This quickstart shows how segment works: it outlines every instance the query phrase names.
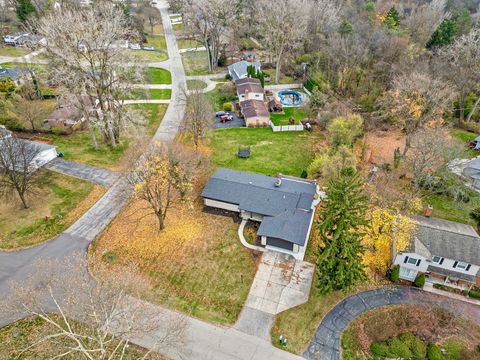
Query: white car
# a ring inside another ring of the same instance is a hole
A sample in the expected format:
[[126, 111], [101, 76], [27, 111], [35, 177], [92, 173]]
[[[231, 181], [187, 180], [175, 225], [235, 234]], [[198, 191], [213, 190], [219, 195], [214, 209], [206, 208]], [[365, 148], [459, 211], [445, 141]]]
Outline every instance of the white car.
[[155, 48], [151, 46], [147, 46], [142, 48], [144, 49], [142, 50], [154, 51], [155, 49]]
[[140, 50], [142, 49], [140, 45], [138, 44], [131, 44], [130, 47], [130, 49], [135, 50]]

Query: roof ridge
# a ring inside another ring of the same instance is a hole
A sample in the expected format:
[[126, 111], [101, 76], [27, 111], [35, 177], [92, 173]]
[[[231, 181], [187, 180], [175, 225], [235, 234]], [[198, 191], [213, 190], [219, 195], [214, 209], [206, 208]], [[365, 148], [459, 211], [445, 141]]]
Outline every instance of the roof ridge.
[[[475, 236], [461, 232], [456, 232], [445, 228], [441, 228], [437, 226], [435, 226], [428, 224], [423, 223], [419, 223], [420, 227], [421, 226], [427, 227], [431, 229], [439, 230], [450, 233], [460, 235], [469, 237], [474, 238], [480, 241], [480, 235], [478, 234]], [[475, 234], [476, 232], [471, 225], [466, 224], [462, 224], [461, 225], [469, 226], [474, 230]]]

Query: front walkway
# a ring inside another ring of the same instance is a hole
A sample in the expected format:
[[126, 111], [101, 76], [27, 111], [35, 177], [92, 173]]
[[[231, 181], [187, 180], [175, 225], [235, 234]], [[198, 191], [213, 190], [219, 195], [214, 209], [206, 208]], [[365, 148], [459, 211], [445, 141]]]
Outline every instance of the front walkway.
[[359, 293], [344, 299], [329, 312], [325, 316], [318, 327], [315, 335], [303, 355], [306, 359], [325, 360], [341, 360], [341, 336], [343, 332], [353, 319], [368, 311], [387, 305], [408, 304], [440, 307], [453, 312], [453, 313], [468, 314], [469, 319], [480, 323], [480, 307], [474, 305], [451, 300], [437, 294], [432, 294], [415, 288], [407, 287], [394, 287], [390, 288], [383, 288]]
[[273, 251], [266, 250], [263, 254], [243, 310], [235, 326], [236, 329], [251, 335], [257, 336], [266, 340], [270, 340], [270, 331], [275, 315], [281, 312], [304, 303], [308, 301], [314, 270], [314, 266], [308, 262], [298, 261], [289, 255]]
[[119, 174], [109, 170], [95, 167], [66, 160], [60, 158], [56, 158], [45, 165], [45, 168], [54, 171], [89, 181], [95, 183], [104, 187], [108, 187], [112, 186], [114, 182], [119, 178]]

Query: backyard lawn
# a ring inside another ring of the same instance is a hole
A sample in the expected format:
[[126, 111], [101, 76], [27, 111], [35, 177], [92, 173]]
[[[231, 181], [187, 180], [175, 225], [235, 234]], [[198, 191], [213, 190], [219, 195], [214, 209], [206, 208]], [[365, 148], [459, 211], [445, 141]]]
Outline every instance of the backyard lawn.
[[203, 203], [197, 200], [192, 206], [184, 206], [171, 209], [167, 218], [167, 227], [159, 233], [156, 217], [148, 210], [144, 203], [133, 201], [121, 212], [102, 236], [92, 246], [91, 255], [94, 260], [110, 263], [113, 269], [117, 266], [135, 264], [151, 285], [150, 289], [144, 296], [146, 300], [163, 305], [210, 322], [233, 325], [238, 317], [248, 294], [256, 269], [254, 256], [250, 251], [241, 245], [237, 235], [238, 223], [228, 216], [203, 212]]
[[0, 56], [11, 57], [19, 57], [24, 56], [32, 52], [31, 51], [31, 50], [25, 48], [10, 46], [0, 46]]
[[[281, 73], [280, 79], [278, 84], [287, 84], [300, 83], [303, 81], [299, 80], [296, 80], [293, 78], [289, 76], [282, 74]], [[266, 85], [275, 83], [275, 69], [265, 69], [267, 70], [262, 69], [262, 70], [265, 74], [266, 75], [270, 76], [271, 80], [271, 82], [266, 84]]]
[[204, 46], [202, 43], [197, 40], [191, 39], [180, 39], [177, 41], [179, 49], [197, 48], [200, 47]]
[[171, 78], [171, 74], [169, 71], [162, 68], [149, 67], [146, 71], [145, 78], [146, 83], [151, 84], [171, 84], [172, 82]]
[[194, 79], [195, 80], [187, 80], [187, 88], [190, 89], [203, 89], [207, 87], [207, 84], [204, 82], [203, 81]]
[[[76, 220], [103, 195], [104, 189], [89, 182], [47, 170], [43, 169], [36, 174], [38, 183], [37, 192], [26, 197], [31, 208], [23, 209], [17, 195], [13, 194], [10, 200], [0, 202], [0, 249], [6, 250], [31, 246], [50, 239], [62, 232]], [[45, 220], [46, 215], [49, 219]]]
[[[313, 157], [311, 150], [311, 142], [319, 139], [321, 135], [317, 133], [299, 132], [278, 132], [274, 133], [270, 128], [252, 129], [244, 128], [237, 128], [233, 129], [223, 129], [215, 130], [212, 135], [210, 145], [213, 149], [212, 160], [217, 166], [241, 170], [256, 172], [274, 176], [279, 172], [287, 175], [300, 176], [303, 170], [307, 168]], [[246, 159], [239, 158], [237, 154], [239, 146], [250, 146], [251, 150], [251, 156]]]
[[458, 142], [466, 146], [465, 155], [465, 157], [470, 157], [472, 158], [480, 155], [480, 152], [467, 148], [468, 143], [480, 135], [474, 133], [459, 129], [453, 129], [451, 132], [452, 136], [458, 140]]
[[207, 55], [205, 51], [195, 52], [184, 54], [182, 57], [182, 59], [185, 70], [186, 75], [208, 75], [208, 62]]
[[[64, 153], [65, 159], [100, 167], [115, 169], [120, 160], [130, 145], [136, 143], [134, 139], [125, 134], [120, 144], [114, 149], [102, 143], [97, 151], [94, 147], [90, 135], [88, 131], [75, 132], [71, 135], [64, 135], [48, 134], [43, 136], [51, 139], [57, 147], [57, 151]], [[166, 105], [156, 104], [138, 104], [129, 106], [143, 112], [146, 120], [146, 133], [151, 136], [157, 129], [166, 110]]]
[[165, 50], [167, 49], [165, 37], [163, 35], [161, 36], [146, 36], [147, 41], [146, 45], [154, 47], [156, 49], [161, 49]]
[[168, 54], [165, 52], [154, 51], [144, 50], [129, 50], [131, 51], [142, 60], [143, 60], [147, 62], [160, 62], [164, 61], [168, 59]]
[[[66, 351], [64, 346], [76, 347], [76, 345], [65, 338], [59, 338], [48, 341], [32, 348], [24, 353], [22, 351], [33, 344], [46, 336], [56, 333], [56, 329], [52, 329], [52, 325], [50, 325], [38, 317], [30, 317], [19, 321], [2, 328], [0, 331], [0, 359], [52, 359], [59, 355], [59, 351]], [[138, 359], [142, 357], [146, 350], [133, 346], [129, 346], [124, 355], [124, 359]], [[150, 353], [148, 359], [159, 360], [163, 358], [155, 353]], [[64, 356], [63, 359], [72, 360], [80, 358], [73, 356]], [[56, 347], [55, 343], [61, 345]], [[79, 324], [77, 326], [84, 326]]]
[[289, 120], [292, 116], [293, 117], [295, 121], [295, 125], [299, 124], [302, 119], [303, 121], [304, 117], [304, 113], [301, 108], [295, 107], [284, 107], [283, 109], [283, 113], [273, 113], [269, 116], [274, 125], [278, 126], [281, 125], [289, 125]]
[[470, 201], [466, 203], [459, 201], [457, 201], [445, 195], [437, 195], [435, 194], [424, 197], [423, 201], [425, 206], [429, 204], [433, 206], [433, 216], [452, 221], [471, 224], [472, 226], [476, 227], [475, 221], [470, 216], [470, 212], [474, 209], [480, 207], [480, 194], [465, 187], [465, 189], [470, 196]]

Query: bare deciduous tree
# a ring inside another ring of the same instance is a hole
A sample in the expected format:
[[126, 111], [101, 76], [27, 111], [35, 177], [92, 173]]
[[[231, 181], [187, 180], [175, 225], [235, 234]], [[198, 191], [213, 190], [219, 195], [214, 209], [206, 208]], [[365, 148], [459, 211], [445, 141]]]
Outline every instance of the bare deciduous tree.
[[154, 26], [161, 23], [161, 16], [160, 12], [158, 8], [151, 5], [151, 1], [142, 1], [136, 8], [136, 13], [143, 23], [147, 21], [150, 27], [151, 32], [152, 36], [154, 32]]
[[436, 128], [432, 129], [422, 129], [416, 132], [412, 138], [411, 149], [407, 161], [411, 168], [413, 176], [413, 182], [415, 186], [419, 186], [424, 180], [446, 165], [446, 163], [461, 154], [462, 149], [457, 146], [448, 135], [447, 129], [442, 128]]
[[405, 74], [401, 74], [394, 78], [392, 90], [389, 91], [388, 95], [385, 99], [388, 107], [395, 118], [405, 132], [406, 136], [406, 141], [403, 155], [406, 155], [411, 145], [413, 135], [420, 129], [430, 122], [441, 122], [443, 119], [443, 114], [449, 106], [455, 94], [450, 84], [442, 80], [433, 78], [428, 74], [415, 71]]
[[218, 66], [218, 62], [222, 53], [222, 47], [225, 43], [231, 25], [235, 16], [235, 3], [232, 1], [216, 0], [190, 0], [184, 8], [184, 20], [187, 32], [200, 38], [207, 50], [209, 69], [210, 72]]
[[[443, 47], [438, 50], [440, 68], [442, 76], [455, 85], [458, 94], [460, 121], [464, 121], [465, 115], [465, 101], [470, 92], [474, 92], [478, 95], [480, 92], [480, 29], [474, 29], [468, 33], [456, 39], [453, 44]], [[467, 116], [467, 120], [469, 121], [480, 101], [479, 96], [475, 105]]]
[[186, 108], [183, 125], [184, 131], [191, 135], [196, 149], [198, 148], [200, 142], [205, 136], [210, 125], [213, 111], [210, 102], [205, 95], [202, 88], [198, 87], [194, 87], [185, 94], [186, 102]]
[[138, 38], [138, 33], [132, 30], [123, 10], [110, 1], [96, 2], [94, 7], [76, 9], [68, 7], [56, 12], [50, 12], [31, 25], [38, 34], [48, 39], [45, 46], [47, 55], [50, 61], [49, 69], [55, 82], [67, 88], [74, 94], [81, 96], [87, 95], [95, 97], [98, 101], [98, 110], [95, 117], [89, 124], [99, 131], [104, 141], [115, 148], [119, 143], [121, 131], [131, 124], [131, 118], [127, 116], [122, 100], [132, 92], [135, 83], [141, 83], [144, 74], [141, 62], [125, 46], [125, 41]]
[[20, 96], [15, 97], [15, 98], [8, 102], [8, 108], [9, 110], [25, 128], [29, 128], [34, 131], [38, 130], [41, 126], [45, 118], [51, 113], [52, 109], [51, 107], [41, 100], [29, 100], [24, 98]]
[[305, 35], [307, 27], [308, 13], [310, 6], [309, 1], [305, 0], [294, 1], [282, 0], [274, 1], [262, 0], [258, 2], [258, 12], [260, 29], [263, 35], [263, 45], [272, 57], [275, 64], [275, 82], [279, 83], [281, 67], [285, 56], [298, 46], [300, 45], [300, 41]]
[[449, 15], [446, 11], [447, 0], [433, 0], [430, 2], [426, 2], [412, 9], [411, 14], [407, 17], [405, 22], [411, 37], [418, 44], [423, 47], [426, 45], [431, 36], [445, 18]]
[[40, 152], [39, 144], [14, 137], [4, 130], [0, 129], [0, 195], [7, 196], [13, 192], [17, 193], [25, 209], [29, 208], [28, 202], [26, 198], [27, 194], [35, 190], [36, 182], [35, 172], [36, 168], [35, 160]]
[[147, 148], [145, 153], [135, 162], [127, 176], [127, 181], [134, 186], [134, 193], [136, 198], [147, 202], [148, 206], [157, 217], [160, 231], [165, 229], [166, 225], [166, 219], [169, 209], [176, 205], [189, 200], [188, 197], [192, 187], [193, 175], [198, 168], [200, 160], [199, 156], [188, 150], [184, 147], [178, 144], [172, 143], [156, 143]]
[[120, 359], [129, 358], [128, 347], [134, 342], [148, 334], [153, 341], [153, 346], [143, 355], [142, 360], [155, 351], [160, 351], [165, 348], [176, 349], [181, 353], [186, 325], [185, 320], [180, 315], [162, 312], [154, 306], [133, 297], [148, 289], [147, 283], [131, 269], [112, 271], [99, 264], [93, 264], [90, 269], [95, 273], [96, 279], [92, 278], [87, 270], [88, 262], [83, 254], [73, 254], [61, 260], [39, 259], [34, 266], [34, 271], [25, 282], [13, 284], [11, 293], [1, 308], [8, 315], [20, 319], [27, 316], [35, 316], [43, 320], [48, 326], [48, 332], [21, 350], [20, 356], [45, 343], [53, 345], [57, 353], [55, 359], [70, 356], [92, 360], [101, 359]]

